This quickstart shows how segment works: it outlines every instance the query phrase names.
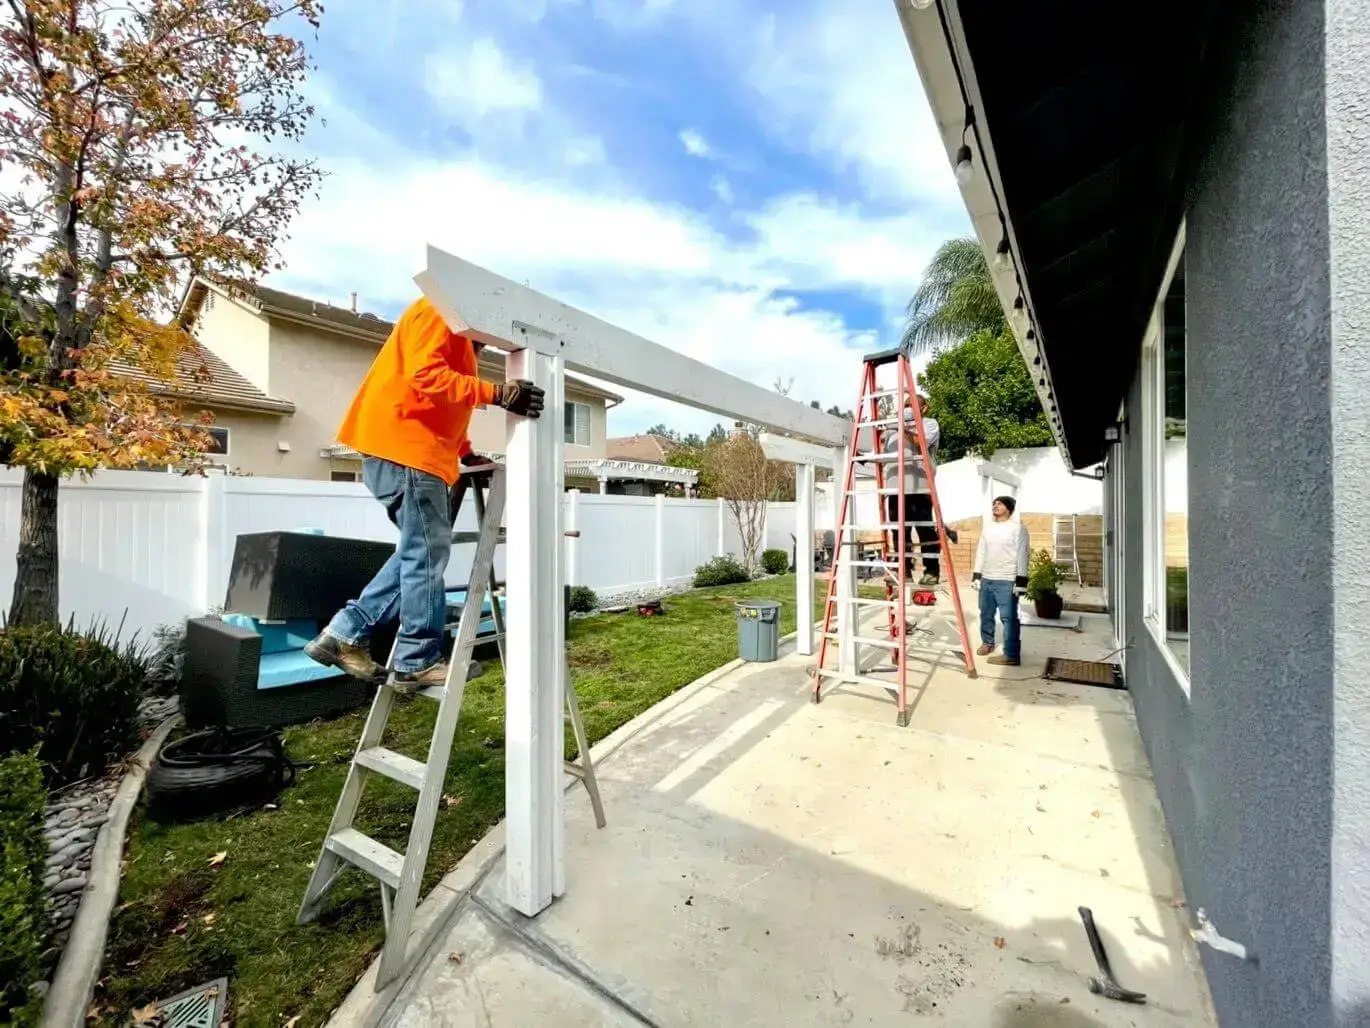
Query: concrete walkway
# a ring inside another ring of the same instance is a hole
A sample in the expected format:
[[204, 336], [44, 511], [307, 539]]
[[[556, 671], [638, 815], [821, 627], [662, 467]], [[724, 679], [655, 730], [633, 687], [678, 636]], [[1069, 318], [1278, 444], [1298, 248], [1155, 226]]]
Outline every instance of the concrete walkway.
[[[406, 983], [377, 1000], [367, 977], [333, 1024], [492, 1026], [702, 1025], [707, 1026], [893, 1025], [929, 1021], [991, 1028], [1213, 1025], [1171, 851], [1127, 693], [1037, 679], [1046, 656], [1102, 657], [1108, 651], [1106, 618], [1086, 614], [1083, 632], [1026, 628], [1024, 667], [987, 669], [970, 681], [948, 661], [921, 664], [910, 728], [896, 728], [892, 700], [878, 689], [843, 687], [812, 705], [803, 657], [744, 667], [682, 691], [600, 745], [599, 773], [610, 824], [596, 831], [584, 791], [577, 788], [568, 799], [568, 893], [537, 919], [526, 920], [502, 905], [499, 834], [487, 840], [448, 878], [428, 912], [435, 939]], [[1122, 985], [1148, 994], [1144, 1007], [1098, 999], [1086, 987], [1094, 965], [1076, 910], [1092, 906]], [[941, 628], [919, 647], [929, 661], [944, 651]]]

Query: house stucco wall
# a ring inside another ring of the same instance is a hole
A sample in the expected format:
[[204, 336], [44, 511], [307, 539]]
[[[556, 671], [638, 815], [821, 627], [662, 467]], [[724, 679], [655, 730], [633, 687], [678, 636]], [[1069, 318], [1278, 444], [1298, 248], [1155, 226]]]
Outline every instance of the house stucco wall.
[[[1200, 948], [1221, 1024], [1246, 1028], [1370, 1024], [1362, 1009], [1370, 968], [1365, 949], [1370, 827], [1367, 774], [1370, 713], [1364, 682], [1369, 571], [1364, 548], [1370, 439], [1363, 423], [1369, 391], [1363, 296], [1358, 327], [1341, 340], [1335, 332], [1329, 252], [1329, 175], [1326, 70], [1334, 67], [1323, 4], [1287, 2], [1251, 5], [1225, 63], [1228, 78], [1210, 99], [1211, 122], [1188, 202], [1186, 268], [1190, 694], [1178, 682], [1143, 616], [1144, 481], [1140, 382], [1134, 381], [1126, 406], [1124, 550], [1128, 679], [1192, 910], [1204, 907], [1220, 933], [1252, 949], [1258, 963]], [[1335, 187], [1330, 210], [1358, 234], [1362, 290], [1365, 282], [1366, 207], [1339, 214]], [[1363, 148], [1358, 159], [1362, 202], [1366, 164]], [[1350, 380], [1332, 387], [1344, 367]]]
[[266, 320], [244, 306], [209, 288], [192, 333], [200, 343], [227, 363], [257, 388], [271, 396], [272, 392], [270, 373], [268, 326]]
[[1370, 537], [1370, 303], [1370, 72], [1370, 6], [1362, 0], [1330, 0], [1326, 6], [1326, 139], [1332, 307], [1330, 377], [1332, 424], [1331, 463], [1335, 502], [1331, 514], [1334, 548], [1332, 577], [1336, 612], [1333, 660], [1335, 671], [1332, 878], [1332, 1002], [1343, 1025], [1370, 1023], [1370, 675], [1370, 549], [1363, 542]]

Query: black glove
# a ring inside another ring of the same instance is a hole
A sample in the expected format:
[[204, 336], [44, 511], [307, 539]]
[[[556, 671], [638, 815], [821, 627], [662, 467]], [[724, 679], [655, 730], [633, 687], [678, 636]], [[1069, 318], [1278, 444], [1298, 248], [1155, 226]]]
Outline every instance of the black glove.
[[1027, 589], [1028, 580], [1026, 576], [1017, 576], [1014, 582], [1014, 591], [1015, 595], [1021, 596], [1025, 594]]
[[497, 405], [516, 415], [533, 419], [539, 418], [544, 406], [544, 390], [527, 380], [512, 380], [504, 383], [496, 400]]
[[972, 581], [979, 581], [982, 579], [982, 575], [979, 571], [972, 574]]

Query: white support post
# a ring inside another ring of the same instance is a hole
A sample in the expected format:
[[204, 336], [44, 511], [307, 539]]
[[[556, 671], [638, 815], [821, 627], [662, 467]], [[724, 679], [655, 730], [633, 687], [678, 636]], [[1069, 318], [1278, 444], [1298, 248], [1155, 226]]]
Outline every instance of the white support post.
[[654, 519], [654, 572], [656, 585], [660, 587], [666, 585], [665, 564], [666, 536], [665, 515], [665, 496], [657, 493], [654, 498], [655, 502]]
[[608, 480], [605, 476], [598, 479], [598, 490], [600, 495], [607, 495]]
[[508, 612], [506, 658], [506, 888], [508, 905], [529, 917], [537, 915], [565, 890], [563, 757], [564, 753], [564, 634], [561, 555], [564, 542], [561, 498], [564, 482], [564, 377], [561, 359], [525, 349], [507, 356], [506, 375], [530, 380], [547, 391], [542, 418], [532, 421], [507, 414], [507, 545], [505, 549]]
[[814, 584], [813, 563], [815, 467], [808, 463], [796, 464], [796, 535], [795, 558], [796, 566], [797, 652], [802, 655], [814, 654]]
[[201, 534], [201, 550], [196, 588], [201, 613], [207, 613], [224, 602], [228, 583], [228, 575], [233, 555], [227, 532], [226, 475], [210, 474], [201, 481], [203, 530]]
[[[858, 620], [855, 605], [847, 601], [857, 595], [856, 571], [851, 562], [854, 547], [844, 544], [856, 541], [856, 535], [842, 533], [841, 508], [844, 500], [843, 491], [847, 483], [848, 452], [844, 446], [833, 450], [834, 490], [833, 516], [835, 535], [834, 560], [836, 579], [836, 593], [838, 620], [838, 669], [840, 674], [853, 676], [858, 673], [856, 644], [852, 641], [857, 634]], [[859, 497], [853, 496], [848, 499], [852, 505], [853, 523], [857, 521], [855, 505]]]
[[565, 541], [565, 584], [573, 586], [581, 585], [580, 558], [581, 547], [578, 533], [581, 521], [579, 500], [580, 490], [576, 489], [565, 494], [565, 516], [564, 529], [567, 534]]
[[726, 519], [727, 515], [725, 500], [721, 496], [717, 500], [717, 534], [716, 555], [721, 556], [727, 554], [726, 546], [727, 536], [726, 531], [727, 523]]

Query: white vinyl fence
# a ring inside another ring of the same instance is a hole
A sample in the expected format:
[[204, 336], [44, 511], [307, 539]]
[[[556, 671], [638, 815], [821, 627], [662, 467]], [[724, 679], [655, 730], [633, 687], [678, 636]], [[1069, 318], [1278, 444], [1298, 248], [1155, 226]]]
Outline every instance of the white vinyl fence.
[[[73, 614], [79, 625], [97, 617], [145, 635], [157, 627], [223, 604], [236, 536], [247, 533], [313, 528], [341, 537], [394, 541], [397, 537], [383, 510], [361, 484], [214, 475], [199, 478], [150, 473], [106, 471], [87, 482], [67, 481], [61, 485], [59, 505], [60, 598], [63, 618]], [[564, 493], [566, 527], [580, 530], [580, 538], [567, 540], [567, 579], [605, 594], [689, 581], [696, 567], [722, 552], [741, 556], [738, 530], [720, 502]], [[0, 611], [8, 608], [13, 587], [20, 521], [22, 470], [0, 468]], [[769, 504], [763, 546], [792, 551], [795, 504]], [[449, 584], [465, 584], [474, 546], [457, 546], [446, 574]], [[475, 529], [474, 501], [468, 497], [460, 519], [462, 529]], [[497, 551], [496, 573], [503, 576], [503, 555]]]

